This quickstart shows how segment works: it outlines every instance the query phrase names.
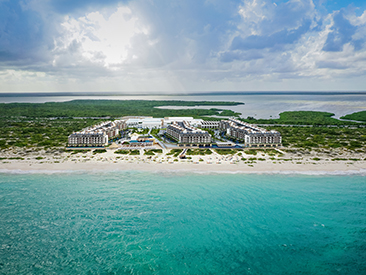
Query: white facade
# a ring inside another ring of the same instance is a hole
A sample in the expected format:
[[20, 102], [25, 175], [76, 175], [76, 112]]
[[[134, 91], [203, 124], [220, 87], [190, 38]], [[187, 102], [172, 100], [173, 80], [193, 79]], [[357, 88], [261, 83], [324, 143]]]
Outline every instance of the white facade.
[[175, 122], [179, 122], [183, 123], [184, 121], [188, 123], [193, 126], [197, 127], [198, 126], [202, 123], [203, 120], [201, 119], [195, 119], [192, 117], [165, 117], [164, 120], [164, 125], [166, 126], [171, 124]]
[[173, 138], [179, 142], [177, 143], [188, 144], [207, 144], [211, 143], [212, 139], [210, 134], [207, 132], [196, 128], [191, 126], [188, 122], [184, 121], [182, 122], [175, 122], [171, 124], [167, 127], [167, 131], [166, 133]]
[[130, 118], [126, 120], [127, 127], [134, 128], [159, 128], [163, 127], [164, 123], [164, 119], [160, 118], [144, 117], [140, 117], [138, 118]]
[[114, 121], [109, 121], [98, 124], [91, 127], [88, 127], [79, 132], [76, 132], [68, 136], [68, 142], [69, 146], [76, 147], [84, 146], [82, 147], [91, 146], [102, 146], [108, 144], [108, 139], [118, 135], [119, 131], [126, 128], [126, 124], [124, 120], [118, 120]]
[[75, 133], [71, 134], [68, 138], [68, 142], [69, 146], [79, 146], [77, 147], [84, 146], [103, 146], [107, 144], [108, 144], [108, 136], [105, 134], [101, 132], [97, 133], [90, 133], [82, 132], [80, 133]]

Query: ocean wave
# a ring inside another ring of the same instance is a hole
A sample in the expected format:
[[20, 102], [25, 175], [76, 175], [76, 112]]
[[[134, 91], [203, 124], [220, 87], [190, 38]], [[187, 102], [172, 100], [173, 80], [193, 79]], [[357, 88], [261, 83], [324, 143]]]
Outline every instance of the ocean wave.
[[139, 173], [168, 174], [180, 174], [184, 175], [191, 174], [238, 174], [278, 175], [298, 175], [321, 176], [348, 176], [353, 175], [366, 176], [366, 169], [352, 170], [340, 171], [342, 170], [328, 171], [314, 171], [310, 170], [306, 171], [282, 170], [264, 171], [245, 171], [239, 170], [235, 171], [229, 170], [224, 170], [214, 171], [199, 169], [159, 169], [155, 170], [131, 169], [106, 169], [76, 170], [36, 170], [4, 169], [0, 169], [0, 174], [50, 174], [48, 175], [57, 174], [100, 174], [123, 173]]

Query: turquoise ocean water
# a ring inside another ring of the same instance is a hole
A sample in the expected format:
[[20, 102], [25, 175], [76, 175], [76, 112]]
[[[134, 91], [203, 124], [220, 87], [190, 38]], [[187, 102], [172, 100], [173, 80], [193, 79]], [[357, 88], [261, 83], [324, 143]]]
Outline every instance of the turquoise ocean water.
[[366, 274], [366, 177], [358, 175], [337, 176], [216, 174], [200, 174], [131, 172], [75, 173], [58, 174], [0, 174], [0, 274]]

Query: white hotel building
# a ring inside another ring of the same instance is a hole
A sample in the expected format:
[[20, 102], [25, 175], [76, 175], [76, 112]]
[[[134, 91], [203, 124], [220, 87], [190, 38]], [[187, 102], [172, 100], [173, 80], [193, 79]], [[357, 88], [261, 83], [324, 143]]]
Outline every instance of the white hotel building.
[[249, 147], [276, 147], [281, 146], [282, 142], [281, 134], [277, 131], [273, 130], [270, 131], [242, 121], [234, 119], [230, 119], [226, 120], [222, 120], [220, 123], [220, 129], [226, 132], [227, 135], [236, 139], [243, 141]]
[[103, 146], [108, 144], [108, 140], [118, 135], [120, 130], [126, 129], [126, 124], [124, 120], [117, 120], [112, 122], [110, 121], [101, 123], [92, 127], [88, 127], [79, 132], [75, 132], [68, 137], [68, 145], [71, 147], [84, 147]]
[[196, 144], [194, 145], [210, 144], [212, 141], [211, 135], [207, 132], [192, 126], [188, 123], [188, 122], [185, 121], [181, 122], [174, 122], [167, 127], [167, 129], [166, 134], [171, 137], [179, 143], [182, 144]]

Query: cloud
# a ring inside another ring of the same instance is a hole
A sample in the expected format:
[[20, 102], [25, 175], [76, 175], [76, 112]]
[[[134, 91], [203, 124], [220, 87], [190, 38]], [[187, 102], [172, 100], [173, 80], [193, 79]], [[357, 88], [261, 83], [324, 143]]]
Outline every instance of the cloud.
[[255, 35], [251, 35], [245, 38], [238, 36], [233, 39], [231, 46], [231, 50], [240, 50], [257, 49], [261, 49], [277, 47], [282, 45], [291, 44], [297, 41], [304, 34], [310, 29], [311, 21], [307, 20], [301, 26], [296, 29], [292, 30], [287, 30], [287, 29], [276, 32], [270, 35], [265, 36]]
[[346, 43], [353, 42], [354, 46], [355, 44], [359, 50], [361, 45], [357, 43], [357, 41], [352, 42], [352, 37], [355, 33], [357, 28], [353, 25], [343, 16], [343, 12], [341, 10], [340, 12], [336, 12], [332, 19], [334, 23], [330, 30], [331, 30], [328, 35], [327, 39], [323, 48], [324, 51], [341, 51], [343, 47]]
[[55, 55], [53, 63], [56, 67], [59, 62], [63, 62], [67, 55], [76, 53], [80, 54], [79, 59], [84, 59], [97, 64], [107, 67], [117, 64], [123, 63], [127, 56], [128, 50], [131, 46], [130, 41], [136, 34], [147, 32], [147, 30], [140, 26], [140, 29], [137, 25], [137, 18], [132, 16], [130, 8], [125, 7], [119, 7], [108, 17], [103, 16], [100, 12], [94, 12], [90, 13], [85, 16], [77, 18], [67, 17], [65, 21], [60, 25], [63, 27], [62, 34], [57, 39], [54, 51]]
[[244, 52], [240, 51], [234, 51], [229, 51], [220, 53], [219, 55], [219, 59], [220, 61], [225, 63], [227, 62], [231, 62], [235, 60], [247, 61], [257, 59], [263, 58], [263, 54], [262, 54], [258, 51], [248, 51]]
[[317, 63], [317, 67], [320, 68], [325, 68], [336, 69], [340, 70], [348, 68], [346, 65], [339, 62], [331, 61], [318, 61]]
[[225, 87], [218, 83], [225, 83], [230, 87], [241, 87], [229, 83], [270, 83], [301, 79], [346, 79], [366, 74], [365, 60], [366, 56], [366, 11], [348, 7], [329, 12], [323, 9], [319, 1], [305, 0], [274, 1], [270, 0], [207, 0], [203, 1], [191, 0], [180, 1], [162, 0], [107, 1], [35, 0], [12, 1], [0, 0], [0, 72], [6, 72], [0, 79], [4, 87], [11, 87], [23, 79], [27, 83], [47, 83], [56, 89], [70, 87], [77, 89], [121, 89], [161, 89], [182, 90], [197, 87]]

